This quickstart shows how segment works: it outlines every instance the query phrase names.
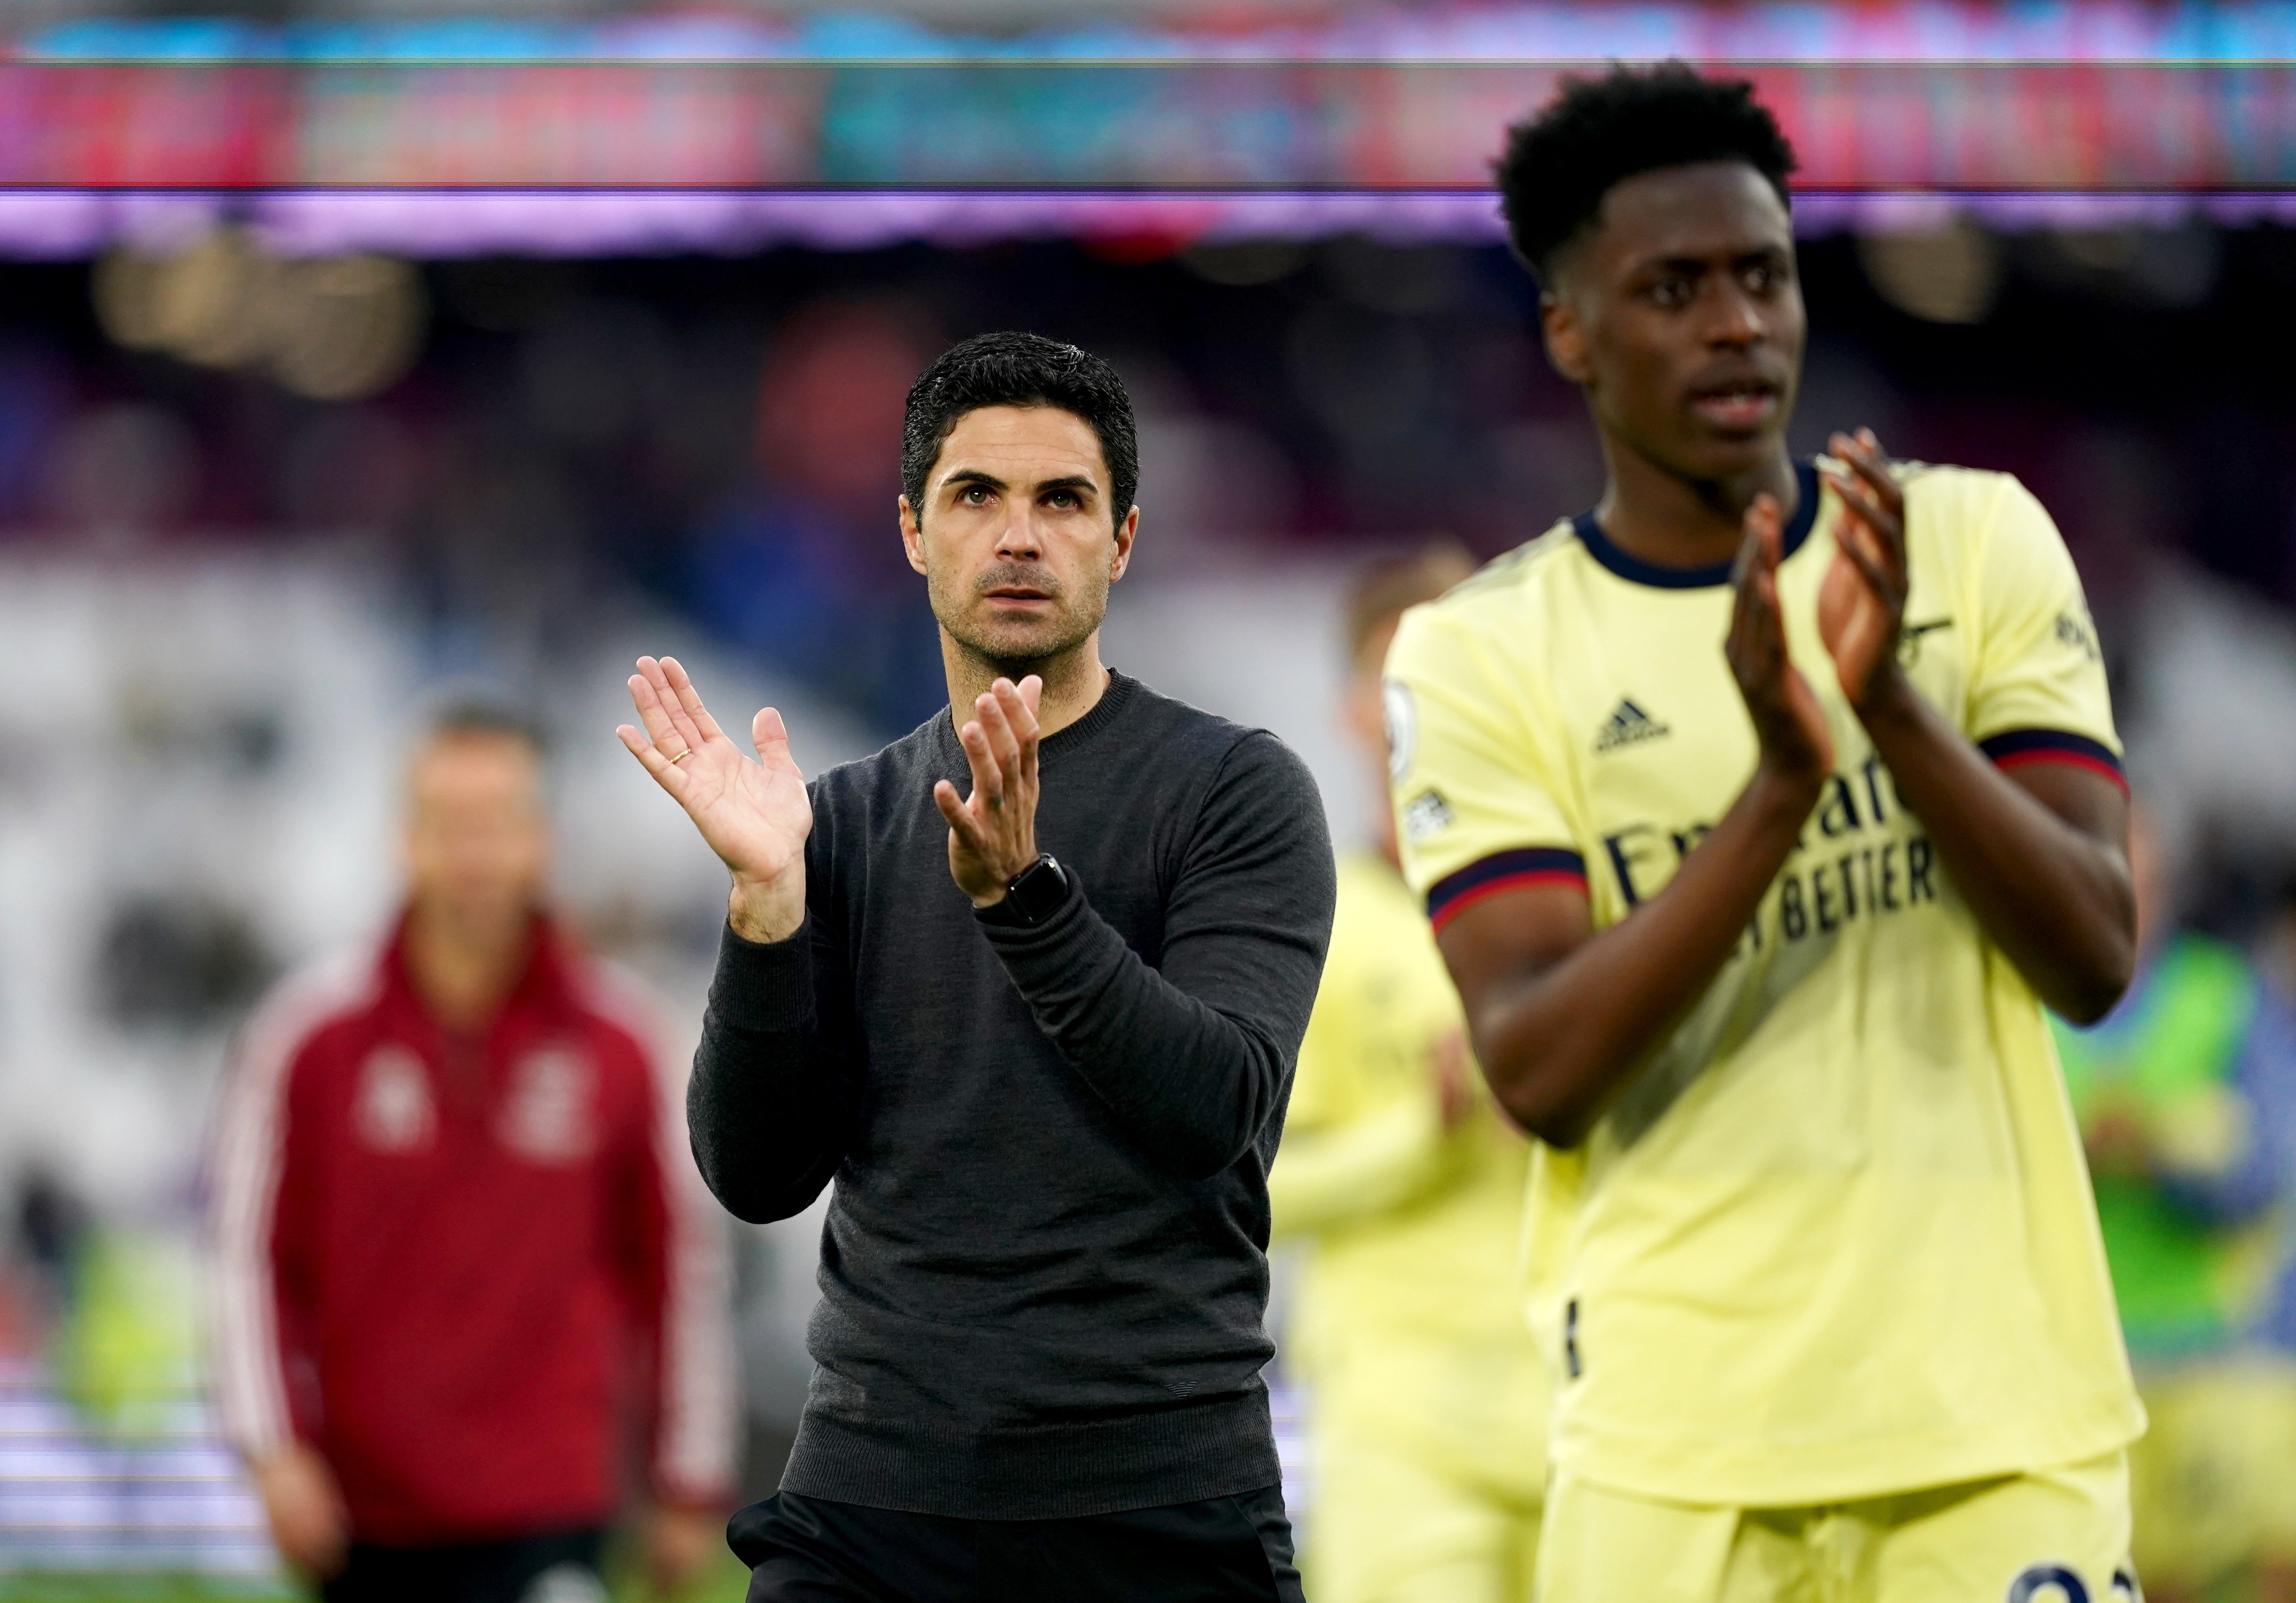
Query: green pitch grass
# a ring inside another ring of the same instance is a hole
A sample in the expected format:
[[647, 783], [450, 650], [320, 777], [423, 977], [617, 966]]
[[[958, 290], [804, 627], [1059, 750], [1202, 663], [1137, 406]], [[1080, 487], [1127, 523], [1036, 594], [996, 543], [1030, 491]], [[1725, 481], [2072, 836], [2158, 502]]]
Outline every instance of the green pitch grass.
[[[286, 1582], [263, 1583], [185, 1575], [0, 1573], [0, 1603], [307, 1603], [316, 1596]], [[655, 1592], [621, 1554], [611, 1555], [607, 1569], [611, 1603], [742, 1603], [749, 1579], [748, 1571], [728, 1553], [693, 1586], [671, 1599]]]

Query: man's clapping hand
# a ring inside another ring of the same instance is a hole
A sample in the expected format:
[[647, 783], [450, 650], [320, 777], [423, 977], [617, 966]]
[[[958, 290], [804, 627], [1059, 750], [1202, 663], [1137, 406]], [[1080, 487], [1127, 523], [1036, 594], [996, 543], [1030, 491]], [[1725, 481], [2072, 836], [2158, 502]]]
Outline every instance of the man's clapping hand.
[[1783, 514], [1775, 498], [1766, 493], [1755, 497], [1743, 519], [1744, 538], [1731, 577], [1736, 596], [1725, 654], [1752, 720], [1759, 744], [1758, 776], [1807, 791], [1814, 802], [1816, 788], [1833, 765], [1833, 745], [1823, 708], [1808, 681], [1791, 659], [1778, 586], [1778, 572], [1783, 558]]
[[1847, 471], [1824, 463], [1820, 469], [1842, 504], [1836, 554], [1820, 588], [1819, 622], [1822, 638], [1835, 661], [1841, 688], [1860, 716], [1906, 690], [1898, 655], [1909, 588], [1905, 496], [1873, 430], [1861, 428], [1855, 436], [1835, 433], [1828, 448]]
[[1033, 822], [1038, 797], [1038, 709], [1043, 687], [1041, 678], [1030, 674], [1017, 685], [1001, 677], [975, 700], [976, 717], [961, 727], [960, 740], [971, 763], [972, 795], [960, 801], [954, 785], [943, 779], [935, 785], [934, 799], [950, 826], [947, 850], [952, 876], [977, 908], [1002, 901], [1009, 882], [1038, 860]]
[[682, 806], [734, 876], [728, 918], [736, 934], [760, 943], [785, 939], [802, 925], [805, 908], [804, 854], [813, 817], [804, 779], [791, 755], [787, 732], [779, 713], [769, 706], [755, 715], [750, 733], [758, 758], [753, 761], [715, 724], [685, 671], [674, 658], [641, 657], [627, 684], [646, 734], [625, 724], [616, 733], [661, 787]]

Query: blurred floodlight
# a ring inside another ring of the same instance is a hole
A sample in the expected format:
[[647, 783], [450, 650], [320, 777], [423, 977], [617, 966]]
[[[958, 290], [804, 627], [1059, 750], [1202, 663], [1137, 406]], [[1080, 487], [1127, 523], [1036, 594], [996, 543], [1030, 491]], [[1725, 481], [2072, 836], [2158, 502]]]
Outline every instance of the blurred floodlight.
[[420, 354], [426, 309], [419, 278], [406, 262], [378, 256], [348, 256], [287, 264], [281, 295], [272, 319], [269, 366], [281, 382], [299, 393], [319, 399], [354, 399], [376, 393], [400, 377]]
[[1299, 243], [1283, 240], [1257, 240], [1227, 243], [1199, 245], [1182, 252], [1181, 262], [1197, 275], [1211, 283], [1231, 287], [1249, 287], [1276, 282], [1298, 270], [1307, 260], [1306, 250]]
[[91, 280], [94, 307], [100, 326], [115, 343], [132, 349], [159, 349], [168, 339], [160, 325], [160, 299], [154, 282], [160, 270], [159, 259], [124, 249], [112, 252], [97, 262]]
[[265, 253], [239, 230], [217, 229], [171, 254], [119, 250], [99, 263], [93, 281], [98, 321], [113, 341], [130, 349], [157, 351], [206, 366], [263, 368], [285, 387], [316, 399], [354, 399], [375, 393], [403, 375], [420, 352], [428, 312], [419, 277], [403, 260], [368, 255], [283, 260]]
[[132, 349], [158, 350], [207, 366], [236, 366], [253, 359], [259, 352], [258, 322], [266, 298], [262, 292], [266, 262], [253, 254], [236, 234], [217, 229], [202, 235], [184, 249], [161, 255], [129, 250], [114, 252], [99, 265], [94, 286], [98, 319], [117, 341]]
[[1915, 232], [1891, 232], [1862, 235], [1857, 242], [1858, 256], [1874, 289], [1890, 304], [1915, 317], [1938, 324], [1971, 325], [1984, 322], [1997, 300], [2003, 279], [2001, 251], [1993, 237], [1966, 219], [1956, 218], [1936, 228]]

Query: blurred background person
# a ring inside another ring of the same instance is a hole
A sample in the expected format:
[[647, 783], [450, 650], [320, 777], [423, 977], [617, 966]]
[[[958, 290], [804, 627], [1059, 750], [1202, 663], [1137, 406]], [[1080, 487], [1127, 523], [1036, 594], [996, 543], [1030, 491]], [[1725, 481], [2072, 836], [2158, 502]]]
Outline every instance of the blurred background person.
[[2180, 925], [2159, 819], [2141, 807], [2132, 811], [2130, 865], [2138, 905], [2138, 974], [2120, 1004], [2087, 1031], [2053, 1021], [2089, 1161], [2117, 1303], [2151, 1425], [2130, 1455], [2135, 1558], [2148, 1596], [2161, 1603], [2203, 1597], [2230, 1579], [2252, 1576], [2275, 1603], [2296, 1598], [2287, 1518], [2275, 1510], [2296, 1491], [2296, 1387], [2288, 1361], [2240, 1340], [2255, 1321], [2282, 1233], [2277, 1206], [2289, 1194], [2289, 1119], [2296, 1116], [2296, 1040], [2285, 1006], [2240, 949]]
[[405, 912], [380, 950], [358, 951], [289, 979], [245, 1026], [228, 1079], [213, 1180], [217, 1391], [226, 1432], [251, 1470], [280, 1552], [332, 1600], [460, 1603], [602, 1598], [601, 1541], [618, 1508], [625, 1420], [642, 1414], [648, 1444], [644, 1537], [655, 1584], [681, 1587], [715, 1551], [731, 1493], [737, 1407], [730, 1370], [723, 1227], [685, 1149], [678, 1074], [659, 1058], [646, 999], [578, 952], [542, 904], [549, 848], [543, 756], [536, 736], [511, 717], [475, 706], [446, 713], [418, 748], [407, 777]]
[[[1466, 1047], [1460, 1006], [1419, 903], [1399, 875], [1392, 810], [1374, 810], [1374, 843], [1342, 858], [1332, 945], [1300, 1059], [1283, 1141], [1269, 1180], [1275, 1232], [1313, 1243], [1293, 1305], [1285, 1358], [1308, 1389], [1316, 1517], [1305, 1570], [1318, 1603], [1516, 1603], [1530, 1591], [1546, 1469], [1546, 1379], [1524, 1319], [1517, 1254], [1530, 1148], [1487, 1096]], [[1401, 612], [1466, 579], [1474, 565], [1464, 548], [1447, 541], [1365, 570], [1346, 597], [1346, 731], [1382, 793], [1388, 761], [1380, 671]]]
[[2289, 1228], [2290, 1204], [2296, 1199], [2296, 874], [2284, 866], [2270, 892], [2254, 949], [2259, 998], [2243, 1057], [2260, 1140], [2272, 1146], [2284, 1183], [2270, 1287], [2251, 1331], [2246, 1355], [2254, 1382], [2248, 1400], [2256, 1418], [2242, 1429], [2259, 1448], [2247, 1461], [2259, 1481], [2249, 1493], [2259, 1508], [2251, 1590], [2258, 1603], [2296, 1603], [2296, 1229]]

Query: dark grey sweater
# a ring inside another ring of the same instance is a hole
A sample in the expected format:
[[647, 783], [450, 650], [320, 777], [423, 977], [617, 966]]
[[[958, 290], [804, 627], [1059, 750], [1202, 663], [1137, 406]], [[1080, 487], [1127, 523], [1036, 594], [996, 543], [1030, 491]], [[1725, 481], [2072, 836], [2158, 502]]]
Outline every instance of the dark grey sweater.
[[1068, 869], [1073, 886], [1061, 911], [1033, 929], [977, 916], [951, 877], [932, 785], [942, 777], [970, 792], [969, 770], [946, 711], [885, 750], [815, 780], [806, 927], [770, 946], [725, 935], [688, 1104], [701, 1171], [731, 1212], [751, 1221], [791, 1216], [835, 1178], [808, 1344], [817, 1367], [784, 1486], [806, 1496], [981, 1519], [1058, 1517], [1185, 1501], [1264, 1487], [1278, 1479], [1265, 1392], [1267, 1177], [1328, 938], [1335, 892], [1332, 857], [1317, 792], [1303, 764], [1283, 744], [1116, 677], [1093, 711], [1042, 743], [1037, 843]]

